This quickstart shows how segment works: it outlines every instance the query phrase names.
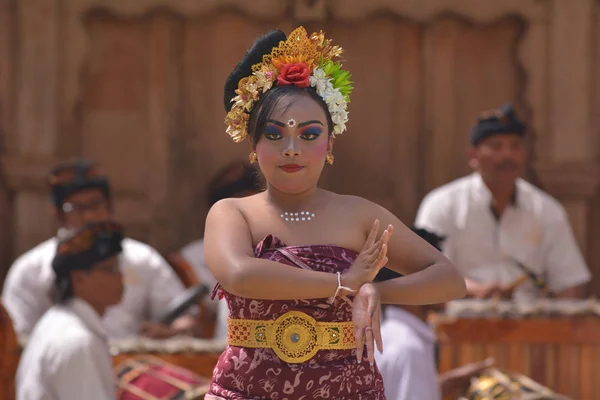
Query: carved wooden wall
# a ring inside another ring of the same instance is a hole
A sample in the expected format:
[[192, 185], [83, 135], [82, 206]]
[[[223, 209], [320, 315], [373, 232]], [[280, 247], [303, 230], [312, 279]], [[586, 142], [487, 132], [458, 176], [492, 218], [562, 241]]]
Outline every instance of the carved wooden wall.
[[11, 251], [0, 249], [3, 263], [50, 235], [55, 227], [49, 215], [42, 177], [55, 160], [78, 154], [100, 161], [111, 176], [116, 190], [118, 217], [126, 223], [132, 235], [165, 250], [174, 249], [201, 235], [207, 207], [205, 185], [212, 174], [231, 160], [248, 157], [248, 144], [234, 145], [223, 131], [222, 82], [258, 33], [277, 26], [287, 32], [301, 22], [309, 31], [322, 29], [346, 49], [346, 64], [356, 80], [348, 132], [335, 143], [336, 164], [327, 170], [322, 183], [333, 190], [365, 196], [393, 210], [410, 225], [421, 197], [429, 190], [467, 172], [465, 154], [469, 128], [479, 111], [512, 101], [532, 127], [534, 163], [527, 176], [559, 198], [568, 209], [576, 234], [597, 277], [592, 288], [600, 295], [600, 251], [593, 247], [600, 228], [597, 152], [599, 79], [592, 80], [592, 72], [598, 64], [598, 4], [592, 0], [569, 2], [557, 0], [287, 0], [168, 0], [28, 0], [0, 0], [0, 142], [1, 146], [0, 221], [11, 229], [1, 229], [0, 243], [10, 243]]

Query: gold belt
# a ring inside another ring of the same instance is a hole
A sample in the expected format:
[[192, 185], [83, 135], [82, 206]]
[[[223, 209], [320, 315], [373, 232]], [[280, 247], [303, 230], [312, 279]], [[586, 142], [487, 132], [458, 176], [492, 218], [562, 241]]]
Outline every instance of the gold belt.
[[301, 363], [309, 360], [320, 350], [339, 350], [357, 348], [354, 333], [354, 327], [352, 322], [318, 322], [307, 314], [297, 311], [289, 311], [275, 320], [260, 320], [236, 319], [228, 318], [228, 344], [232, 346], [252, 348], [271, 348], [284, 361], [288, 363]]

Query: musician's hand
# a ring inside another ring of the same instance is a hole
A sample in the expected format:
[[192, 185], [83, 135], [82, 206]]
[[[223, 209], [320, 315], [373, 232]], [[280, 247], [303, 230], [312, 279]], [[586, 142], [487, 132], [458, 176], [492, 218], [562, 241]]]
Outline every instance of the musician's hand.
[[494, 360], [492, 357], [476, 363], [471, 363], [449, 371], [439, 376], [439, 381], [443, 397], [450, 397], [459, 396], [465, 393], [469, 386], [471, 379], [478, 376], [494, 364]]
[[504, 284], [500, 283], [496, 285], [495, 295], [503, 299], [512, 299], [514, 290], [515, 290], [515, 286], [512, 284]]
[[366, 344], [368, 361], [373, 365], [374, 361], [374, 342], [379, 352], [383, 352], [383, 346], [380, 328], [380, 296], [376, 287], [370, 283], [362, 285], [353, 300], [352, 309], [352, 318], [355, 329], [355, 336], [357, 344], [357, 361], [361, 362]]
[[387, 254], [387, 244], [393, 232], [393, 226], [390, 224], [378, 239], [380, 222], [376, 219], [360, 253], [350, 268], [346, 272], [342, 274], [342, 281], [343, 285], [357, 291], [364, 283], [372, 282], [375, 277], [381, 268], [386, 265], [388, 261]]
[[154, 339], [163, 339], [168, 338], [175, 335], [177, 331], [169, 326], [156, 322], [151, 321], [147, 321], [142, 323], [140, 335]]
[[480, 282], [472, 280], [473, 279], [466, 278], [467, 293], [469, 297], [480, 299], [485, 299], [490, 298], [499, 293], [499, 285], [495, 282]]

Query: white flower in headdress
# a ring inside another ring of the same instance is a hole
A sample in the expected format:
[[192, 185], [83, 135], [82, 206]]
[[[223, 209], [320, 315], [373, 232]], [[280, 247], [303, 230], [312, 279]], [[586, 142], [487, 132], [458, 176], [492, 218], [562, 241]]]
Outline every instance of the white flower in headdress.
[[331, 80], [323, 69], [319, 68], [315, 68], [313, 74], [310, 78], [310, 85], [315, 88], [318, 95], [322, 97], [328, 108], [334, 124], [333, 132], [334, 136], [342, 133], [347, 129], [345, 124], [348, 120], [347, 103], [346, 99], [339, 89], [335, 88]]
[[310, 81], [311, 85], [316, 85], [316, 83], [313, 83], [321, 80], [329, 81], [329, 79], [326, 74], [324, 70], [320, 68], [315, 68], [313, 72], [313, 74], [310, 78]]

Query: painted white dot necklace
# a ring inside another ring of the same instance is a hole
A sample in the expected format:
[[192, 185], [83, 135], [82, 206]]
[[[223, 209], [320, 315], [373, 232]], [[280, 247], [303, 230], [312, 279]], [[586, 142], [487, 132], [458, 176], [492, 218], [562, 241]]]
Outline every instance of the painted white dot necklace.
[[310, 221], [315, 218], [315, 214], [307, 211], [303, 211], [299, 212], [291, 213], [285, 212], [280, 215], [280, 217], [286, 221], [293, 222], [303, 222]]

